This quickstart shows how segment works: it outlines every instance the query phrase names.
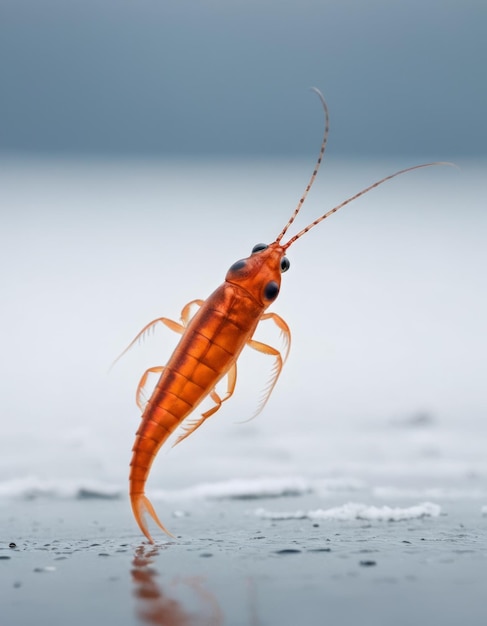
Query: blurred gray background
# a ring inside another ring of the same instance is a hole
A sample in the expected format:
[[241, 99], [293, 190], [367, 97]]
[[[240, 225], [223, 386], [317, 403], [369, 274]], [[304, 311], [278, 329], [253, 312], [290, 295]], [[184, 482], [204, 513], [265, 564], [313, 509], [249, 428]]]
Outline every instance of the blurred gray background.
[[326, 94], [332, 113], [330, 152], [343, 156], [421, 155], [428, 159], [452, 160], [460, 156], [485, 156], [487, 141], [487, 84], [485, 66], [487, 58], [487, 2], [481, 0], [285, 0], [24, 0], [0, 0], [0, 151], [9, 153], [164, 156], [253, 155], [283, 156], [309, 154], [310, 138], [315, 138], [319, 109], [306, 89], [316, 84]]

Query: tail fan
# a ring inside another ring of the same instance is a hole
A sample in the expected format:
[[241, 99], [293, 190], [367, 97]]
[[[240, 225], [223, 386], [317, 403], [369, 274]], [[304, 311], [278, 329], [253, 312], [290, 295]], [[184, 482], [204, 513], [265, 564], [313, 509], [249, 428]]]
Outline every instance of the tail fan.
[[145, 513], [149, 514], [157, 525], [168, 535], [173, 538], [175, 538], [173, 534], [167, 530], [158, 517], [152, 504], [148, 498], [143, 494], [135, 494], [131, 495], [131, 503], [133, 512], [136, 520], [141, 530], [152, 545], [154, 541], [148, 529], [147, 524], [144, 518]]

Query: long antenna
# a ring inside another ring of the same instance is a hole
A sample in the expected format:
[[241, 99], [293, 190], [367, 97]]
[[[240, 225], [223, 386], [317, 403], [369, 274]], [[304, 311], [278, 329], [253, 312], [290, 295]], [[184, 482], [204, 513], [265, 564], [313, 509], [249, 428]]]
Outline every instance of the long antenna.
[[323, 107], [325, 115], [325, 130], [318, 158], [315, 167], [308, 184], [294, 212], [286, 225], [278, 236], [276, 240], [278, 244], [296, 218], [314, 182], [320, 167], [327, 143], [329, 132], [329, 112], [327, 104], [323, 95], [315, 86], [310, 89], [315, 92], [319, 97]]
[[421, 164], [397, 171], [394, 173], [385, 177], [350, 197], [330, 210], [307, 226], [290, 239], [287, 243], [282, 246], [285, 250], [291, 246], [294, 242], [305, 234], [312, 228], [342, 208], [356, 199], [389, 180], [398, 176], [417, 169], [440, 165], [445, 165], [454, 166], [454, 164], [449, 162], [433, 162], [429, 163]]

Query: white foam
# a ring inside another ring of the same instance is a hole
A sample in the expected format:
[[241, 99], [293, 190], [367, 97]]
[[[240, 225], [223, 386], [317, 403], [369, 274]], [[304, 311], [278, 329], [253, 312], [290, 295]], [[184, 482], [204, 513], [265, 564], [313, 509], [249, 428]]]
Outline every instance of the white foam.
[[324, 495], [329, 492], [355, 491], [364, 487], [364, 482], [353, 479], [331, 479], [313, 480], [300, 477], [263, 477], [250, 479], [234, 479], [217, 482], [205, 482], [186, 488], [178, 490], [151, 490], [151, 498], [169, 501], [184, 499], [236, 499], [245, 500], [299, 496], [311, 493], [317, 493]]
[[382, 521], [398, 521], [428, 517], [436, 517], [440, 515], [441, 511], [441, 507], [435, 503], [425, 502], [420, 504], [405, 508], [384, 506], [374, 506], [356, 503], [348, 503], [341, 506], [328, 509], [321, 509], [305, 511], [285, 512], [273, 512], [260, 508], [255, 510], [254, 514], [264, 519], [279, 520], [297, 519], [330, 520], [348, 521], [353, 520]]
[[313, 487], [310, 481], [300, 478], [289, 478], [230, 479], [226, 481], [201, 483], [193, 486], [177, 490], [155, 490], [151, 492], [153, 498], [168, 501], [184, 499], [248, 499], [271, 498], [290, 496], [297, 496], [313, 492]]
[[[316, 493], [323, 497], [330, 494], [347, 493], [365, 488], [365, 484], [361, 481], [347, 478], [309, 479], [297, 476], [287, 477], [265, 477], [246, 479], [232, 479], [214, 482], [205, 482], [179, 489], [167, 490], [148, 489], [148, 495], [155, 500], [173, 501], [203, 499], [213, 500], [234, 499], [246, 500], [288, 497], [296, 497], [312, 493]], [[125, 494], [128, 490], [127, 483], [119, 484], [89, 480], [45, 479], [33, 475], [0, 482], [0, 498], [9, 498], [30, 499], [38, 497], [51, 498], [114, 498]]]

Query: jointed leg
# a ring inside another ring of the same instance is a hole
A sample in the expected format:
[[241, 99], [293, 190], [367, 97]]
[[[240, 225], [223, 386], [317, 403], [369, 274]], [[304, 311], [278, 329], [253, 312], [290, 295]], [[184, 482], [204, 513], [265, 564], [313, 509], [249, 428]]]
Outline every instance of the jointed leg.
[[280, 316], [272, 312], [262, 314], [261, 321], [271, 319], [277, 325], [281, 332], [281, 336], [283, 340], [284, 348], [284, 358], [277, 349], [269, 345], [253, 339], [251, 339], [246, 343], [250, 347], [262, 353], [275, 357], [275, 360], [270, 380], [267, 386], [264, 390], [263, 396], [254, 415], [250, 419], [254, 418], [261, 412], [268, 400], [276, 384], [290, 350], [291, 336], [290, 330], [286, 322]]
[[152, 330], [158, 323], [162, 323], [172, 330], [180, 334], [183, 334], [185, 329], [184, 326], [170, 319], [163, 317], [154, 320], [145, 326], [137, 335], [132, 341], [115, 360], [112, 365], [112, 366], [122, 358], [132, 347]]
[[182, 324], [180, 323], [165, 317], [161, 317], [154, 320], [149, 323], [141, 330], [127, 347], [115, 360], [112, 365], [112, 366], [123, 356], [139, 341], [151, 331], [153, 331], [155, 327], [158, 323], [162, 323], [170, 329], [180, 334], [183, 334], [188, 323], [191, 318], [191, 307], [194, 305], [200, 306], [203, 304], [203, 300], [194, 300], [185, 305], [182, 310], [181, 315]]
[[275, 313], [270, 312], [262, 315], [261, 320], [262, 321], [270, 319], [277, 325], [281, 332], [281, 336], [283, 340], [285, 354], [283, 360], [283, 364], [285, 363], [289, 354], [291, 341], [291, 333], [289, 327], [285, 321], [285, 320]]
[[227, 389], [224, 397], [222, 399], [214, 389], [211, 391], [210, 396], [215, 403], [210, 409], [202, 414], [200, 419], [187, 422], [183, 427], [185, 432], [179, 436], [174, 445], [175, 446], [190, 435], [206, 421], [206, 419], [213, 415], [221, 408], [222, 404], [230, 398], [233, 394], [235, 389], [237, 376], [237, 369], [234, 363], [227, 374]]
[[191, 313], [191, 309], [194, 305], [200, 307], [205, 302], [200, 299], [196, 299], [186, 304], [181, 313], [181, 319], [184, 327], [187, 326], [192, 316]]
[[[179, 334], [183, 334], [188, 323], [191, 318], [191, 307], [195, 305], [200, 307], [203, 303], [203, 300], [194, 300], [186, 304], [182, 310], [181, 315], [182, 324], [168, 318], [163, 317], [155, 319], [144, 327], [122, 353], [116, 358], [111, 367], [123, 356], [139, 341], [151, 331], [153, 331], [155, 327], [158, 323], [162, 323], [170, 329]], [[149, 374], [154, 373], [162, 373], [164, 366], [157, 366], [148, 369], [143, 375], [137, 387], [136, 394], [136, 403], [140, 410], [143, 411], [147, 400], [143, 397], [144, 393], [144, 387], [146, 384]]]
[[256, 340], [250, 339], [247, 344], [250, 347], [262, 353], [276, 357], [272, 370], [271, 377], [268, 384], [264, 390], [263, 396], [255, 412], [250, 419], [252, 419], [258, 415], [262, 410], [267, 402], [276, 384], [283, 367], [284, 361], [279, 351], [271, 346]]
[[158, 366], [147, 369], [141, 378], [136, 391], [136, 401], [137, 405], [142, 412], [144, 411], [147, 399], [143, 397], [144, 393], [144, 387], [147, 381], [148, 376], [152, 373], [159, 374], [163, 372], [165, 368], [164, 366]]

